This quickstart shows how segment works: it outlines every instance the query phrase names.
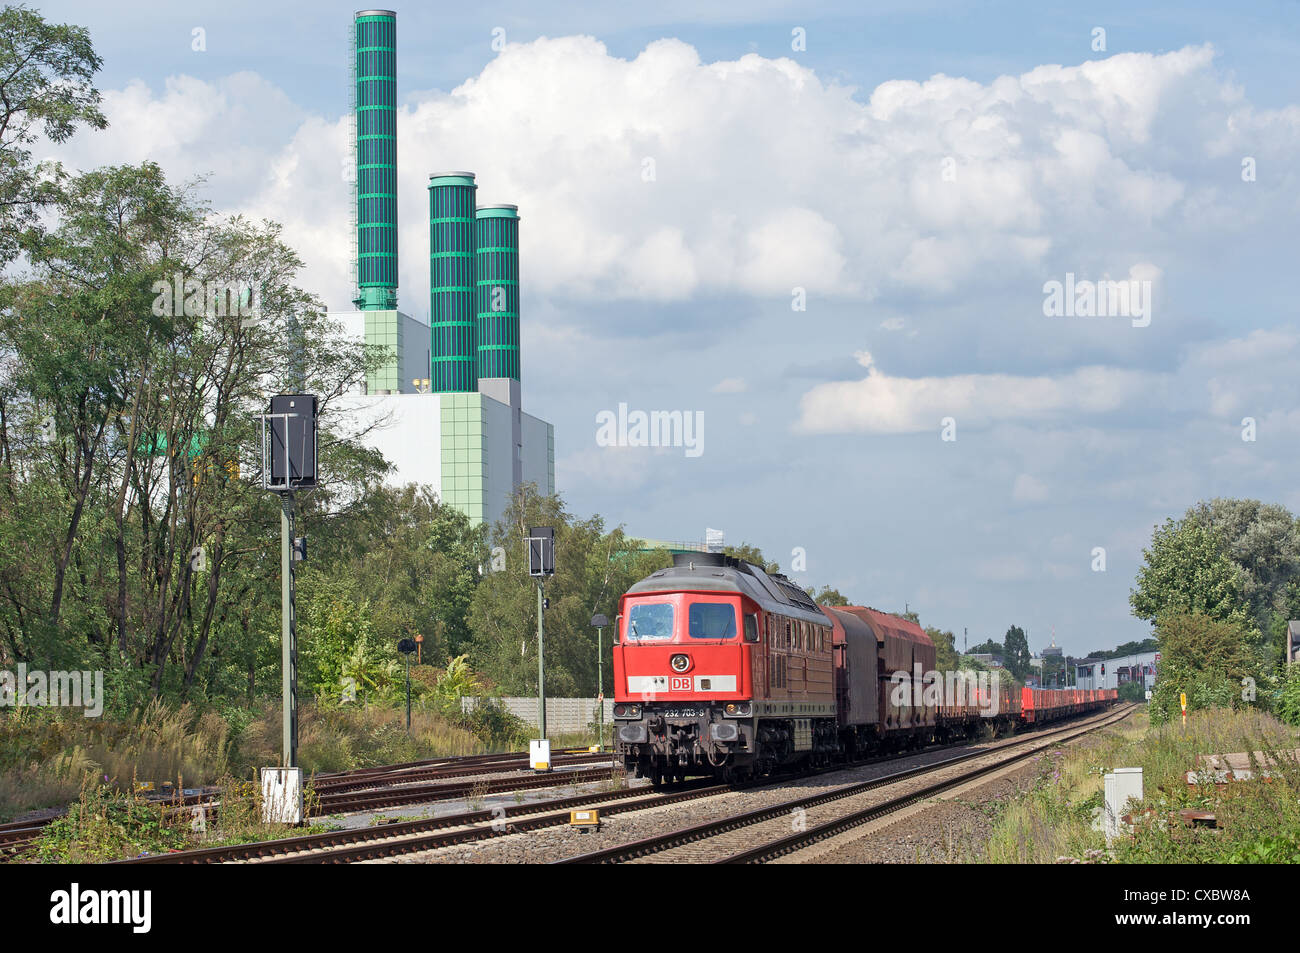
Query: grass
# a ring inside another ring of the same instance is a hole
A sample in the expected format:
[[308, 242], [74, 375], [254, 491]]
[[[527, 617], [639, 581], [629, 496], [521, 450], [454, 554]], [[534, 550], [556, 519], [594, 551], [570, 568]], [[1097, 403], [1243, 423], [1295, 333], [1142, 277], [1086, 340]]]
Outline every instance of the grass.
[[165, 801], [124, 794], [102, 783], [88, 783], [66, 813], [45, 827], [30, 853], [19, 860], [47, 863], [97, 863], [196, 848], [239, 844], [323, 832], [334, 828], [323, 824], [298, 827], [263, 823], [260, 785], [228, 776], [219, 782], [219, 810], [170, 804]]
[[[171, 706], [155, 701], [127, 717], [90, 719], [54, 708], [21, 708], [0, 712], [0, 823], [39, 809], [61, 808], [77, 800], [87, 786], [101, 785], [120, 794], [132, 793], [136, 781], [175, 782], [178, 787], [207, 787], [232, 777], [254, 777], [258, 768], [280, 762], [281, 725], [279, 707], [203, 709], [187, 704]], [[526, 735], [513, 720], [501, 717], [462, 725], [435, 711], [415, 709], [410, 734], [406, 730], [404, 710], [375, 706], [323, 709], [308, 703], [299, 712], [299, 763], [307, 774], [526, 747]]]
[[[279, 706], [215, 708], [154, 702], [127, 717], [90, 719], [56, 709], [24, 708], [0, 712], [0, 823], [43, 809], [69, 809], [66, 816], [50, 824], [28, 859], [56, 862], [91, 862], [187, 848], [291, 836], [329, 828], [289, 828], [261, 823], [260, 788], [254, 779], [259, 768], [280, 762], [281, 726]], [[414, 709], [410, 733], [406, 731], [405, 710], [374, 705], [324, 709], [308, 703], [299, 712], [299, 762], [309, 779], [316, 773], [435, 758], [526, 748], [531, 729], [511, 716], [486, 708], [463, 721], [428, 709]], [[136, 794], [138, 782], [187, 788], [217, 788], [222, 805], [216, 816], [193, 815]], [[586, 748], [599, 740], [593, 725], [587, 731], [552, 735], [552, 749]], [[486, 792], [476, 791], [470, 798], [481, 802]]]
[[[987, 859], [1001, 863], [1111, 862], [1148, 863], [1292, 862], [1300, 857], [1300, 768], [1282, 753], [1300, 745], [1296, 731], [1260, 712], [1217, 709], [1190, 714], [1185, 732], [1180, 722], [1153, 728], [1144, 712], [1092, 735], [1053, 758], [1039, 760], [1039, 774], [1028, 793], [1008, 803], [996, 817]], [[1103, 776], [1118, 767], [1142, 767], [1145, 799], [1134, 813], [1143, 819], [1129, 836], [1118, 838], [1109, 848], [1093, 821], [1103, 803]], [[1193, 786], [1186, 783], [1186, 772], [1196, 767], [1198, 754], [1259, 751], [1272, 753], [1281, 762], [1270, 782], [1262, 780]], [[1184, 807], [1216, 813], [1218, 829], [1186, 827], [1176, 816]]]

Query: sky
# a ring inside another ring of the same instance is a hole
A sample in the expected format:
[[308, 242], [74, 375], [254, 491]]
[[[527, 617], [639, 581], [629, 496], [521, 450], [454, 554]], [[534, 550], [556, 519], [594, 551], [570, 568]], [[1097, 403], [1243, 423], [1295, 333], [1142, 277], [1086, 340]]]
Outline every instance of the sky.
[[[1127, 604], [1153, 526], [1212, 496], [1252, 497], [1300, 509], [1300, 331], [1294, 297], [1300, 142], [1300, 6], [1262, 2], [1245, 12], [1211, 4], [924, 3], [758, 3], [485, 3], [398, 8], [400, 308], [427, 321], [427, 174], [450, 169], [476, 171], [480, 203], [517, 203], [521, 217], [521, 365], [525, 409], [556, 424], [557, 487], [571, 510], [655, 539], [702, 540], [707, 526], [759, 547], [804, 585], [832, 585], [856, 602], [919, 616], [976, 644], [1021, 625], [1036, 653], [1052, 639], [1076, 656], [1149, 635]], [[97, 80], [111, 128], [78, 136], [49, 154], [75, 168], [154, 159], [178, 182], [198, 178], [215, 211], [277, 220], [306, 263], [300, 282], [333, 309], [350, 307], [348, 47], [354, 5], [229, 1], [221, 3], [36, 3], [47, 19], [87, 26], [105, 65]], [[681, 411], [703, 421], [699, 447], [606, 446], [597, 417], [619, 410]]]

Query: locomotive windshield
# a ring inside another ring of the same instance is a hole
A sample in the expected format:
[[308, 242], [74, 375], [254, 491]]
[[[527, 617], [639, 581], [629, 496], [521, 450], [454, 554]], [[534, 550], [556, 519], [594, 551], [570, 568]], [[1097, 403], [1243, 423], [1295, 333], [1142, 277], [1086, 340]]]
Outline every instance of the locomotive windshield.
[[630, 640], [660, 639], [672, 639], [674, 620], [674, 609], [671, 603], [637, 603], [630, 608], [627, 632]]
[[736, 618], [736, 611], [733, 605], [722, 603], [706, 603], [696, 602], [689, 607], [688, 620], [690, 637], [701, 639], [728, 639], [737, 635]]

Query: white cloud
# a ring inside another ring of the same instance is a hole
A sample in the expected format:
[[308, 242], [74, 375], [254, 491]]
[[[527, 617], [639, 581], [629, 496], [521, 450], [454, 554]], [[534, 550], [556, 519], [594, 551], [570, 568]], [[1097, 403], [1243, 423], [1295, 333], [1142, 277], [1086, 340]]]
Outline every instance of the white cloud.
[[[1300, 144], [1300, 110], [1255, 110], [1213, 73], [1213, 51], [1208, 45], [1159, 54], [1127, 53], [1075, 66], [1045, 66], [985, 83], [945, 76], [883, 83], [864, 97], [789, 59], [746, 55], [734, 61], [703, 63], [695, 49], [676, 39], [655, 40], [633, 59], [618, 59], [592, 36], [570, 36], [511, 45], [452, 92], [419, 92], [399, 108], [401, 300], [410, 311], [423, 312], [427, 290], [426, 173], [442, 167], [476, 170], [483, 201], [521, 205], [524, 279], [537, 291], [593, 300], [679, 301], [702, 295], [784, 296], [803, 286], [813, 301], [830, 296], [869, 298], [886, 288], [928, 295], [960, 294], [969, 281], [1042, 275], [1045, 257], [1059, 253], [1118, 273], [1133, 261], [1111, 260], [1097, 228], [1137, 241], [1174, 215], [1184, 228], [1211, 228], [1228, 202], [1237, 221], [1275, 212], [1273, 186], [1262, 180], [1230, 200], [1214, 186], [1187, 182], [1178, 153], [1225, 152], [1273, 137]], [[83, 166], [155, 158], [177, 179], [211, 171], [207, 192], [218, 209], [276, 218], [308, 263], [308, 280], [334, 307], [350, 295], [347, 167], [351, 154], [343, 102], [332, 119], [305, 115], [282, 92], [250, 72], [212, 82], [173, 76], [157, 94], [138, 82], [104, 94], [112, 129], [50, 150]], [[1189, 141], [1153, 143], [1156, 124]], [[951, 156], [957, 180], [945, 181], [940, 163]], [[654, 161], [653, 182], [643, 179], [646, 158]]]
[[742, 393], [747, 389], [745, 380], [742, 378], [727, 378], [718, 382], [711, 390], [715, 393]]
[[815, 433], [853, 432], [888, 433], [939, 432], [942, 418], [954, 417], [960, 434], [963, 427], [982, 427], [997, 421], [1048, 418], [1064, 413], [1099, 413], [1113, 411], [1150, 396], [1151, 390], [1161, 381], [1158, 374], [1095, 366], [1082, 368], [1056, 377], [997, 374], [963, 374], [946, 377], [892, 378], [874, 366], [870, 355], [862, 351], [854, 355], [868, 370], [866, 379], [830, 382], [813, 387], [801, 397], [798, 430]]

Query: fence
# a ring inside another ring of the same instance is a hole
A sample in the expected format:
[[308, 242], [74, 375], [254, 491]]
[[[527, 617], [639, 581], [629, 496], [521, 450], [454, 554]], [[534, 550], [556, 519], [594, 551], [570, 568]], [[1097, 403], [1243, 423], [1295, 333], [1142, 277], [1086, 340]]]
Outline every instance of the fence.
[[[589, 724], [599, 721], [598, 701], [595, 697], [581, 698], [554, 698], [548, 697], [546, 701], [547, 731], [570, 732], [584, 732]], [[498, 699], [488, 699], [488, 701], [498, 702], [509, 712], [529, 724], [536, 725], [538, 721], [538, 701], [536, 697], [505, 697]], [[461, 710], [466, 713], [472, 712], [483, 700], [477, 697], [461, 697]], [[613, 699], [606, 699], [604, 703], [605, 723], [609, 724], [613, 718]]]

